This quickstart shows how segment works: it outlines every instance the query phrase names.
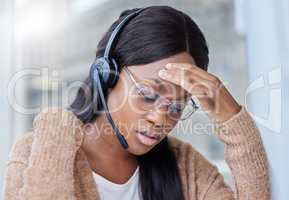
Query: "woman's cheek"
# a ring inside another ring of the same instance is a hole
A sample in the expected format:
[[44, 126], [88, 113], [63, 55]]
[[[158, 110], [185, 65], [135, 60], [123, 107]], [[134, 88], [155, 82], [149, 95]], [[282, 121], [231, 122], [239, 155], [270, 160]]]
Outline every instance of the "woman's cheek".
[[113, 118], [118, 125], [118, 127], [122, 133], [126, 134], [125, 135], [129, 134], [133, 132], [137, 125], [139, 120], [140, 120], [141, 116], [134, 111], [128, 102], [125, 102], [122, 106], [117, 109], [113, 114]]

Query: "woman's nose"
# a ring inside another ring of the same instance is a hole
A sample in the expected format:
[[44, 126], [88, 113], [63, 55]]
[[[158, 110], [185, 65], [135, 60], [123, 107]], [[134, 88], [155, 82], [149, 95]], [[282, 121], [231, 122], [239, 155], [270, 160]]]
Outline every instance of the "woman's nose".
[[154, 109], [147, 113], [146, 117], [148, 121], [149, 121], [155, 126], [153, 127], [159, 128], [163, 128], [165, 126], [167, 117], [167, 104], [165, 103], [158, 103], [154, 108]]

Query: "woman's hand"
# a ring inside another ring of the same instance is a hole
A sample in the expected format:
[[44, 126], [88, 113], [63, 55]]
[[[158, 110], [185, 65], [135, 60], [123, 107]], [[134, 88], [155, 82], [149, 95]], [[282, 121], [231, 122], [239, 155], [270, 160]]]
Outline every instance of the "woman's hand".
[[163, 79], [170, 82], [178, 85], [197, 98], [202, 108], [208, 115], [210, 119], [219, 122], [223, 122], [229, 119], [234, 115], [240, 111], [241, 107], [235, 100], [219, 79], [215, 76], [205, 71], [198, 67], [188, 63], [168, 63], [165, 68], [159, 71], [159, 76]]

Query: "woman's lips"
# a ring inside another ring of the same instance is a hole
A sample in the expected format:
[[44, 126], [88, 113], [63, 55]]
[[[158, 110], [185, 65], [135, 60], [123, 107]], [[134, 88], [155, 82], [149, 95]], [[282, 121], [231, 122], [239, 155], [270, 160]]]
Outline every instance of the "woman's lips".
[[160, 136], [155, 134], [151, 134], [145, 131], [136, 131], [137, 135], [137, 137], [141, 143], [145, 145], [150, 146], [156, 143], [160, 140]]

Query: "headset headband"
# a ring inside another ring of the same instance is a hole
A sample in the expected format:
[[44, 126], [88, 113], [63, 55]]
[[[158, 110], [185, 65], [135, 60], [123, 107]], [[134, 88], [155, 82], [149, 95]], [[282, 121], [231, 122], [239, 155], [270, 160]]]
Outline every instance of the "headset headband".
[[145, 9], [147, 8], [142, 8], [130, 14], [123, 19], [117, 26], [113, 31], [109, 39], [105, 49], [105, 52], [103, 57], [108, 58], [110, 57], [111, 52], [113, 45], [114, 45], [117, 38], [117, 37], [123, 28], [128, 22], [130, 20], [133, 18]]

